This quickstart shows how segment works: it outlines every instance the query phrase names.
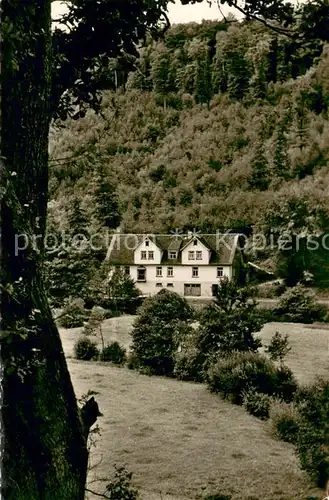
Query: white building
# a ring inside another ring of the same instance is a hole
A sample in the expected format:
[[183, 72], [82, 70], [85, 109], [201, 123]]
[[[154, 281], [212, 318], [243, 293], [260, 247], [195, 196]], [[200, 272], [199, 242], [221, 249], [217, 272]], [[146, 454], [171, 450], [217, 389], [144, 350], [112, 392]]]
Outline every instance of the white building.
[[130, 275], [143, 295], [153, 295], [165, 287], [185, 296], [211, 297], [221, 279], [226, 276], [230, 279], [234, 277], [238, 279], [243, 265], [243, 255], [240, 244], [240, 234], [203, 234], [171, 235], [155, 234], [151, 235], [133, 234], [118, 234], [114, 235], [111, 241], [106, 258], [109, 263], [114, 266], [123, 266], [126, 273]]

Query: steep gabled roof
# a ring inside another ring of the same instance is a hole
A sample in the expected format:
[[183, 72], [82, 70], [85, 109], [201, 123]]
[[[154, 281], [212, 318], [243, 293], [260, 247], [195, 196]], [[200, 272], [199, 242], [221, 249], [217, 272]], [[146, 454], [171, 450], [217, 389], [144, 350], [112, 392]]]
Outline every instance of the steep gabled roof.
[[[210, 264], [219, 265], [232, 265], [238, 245], [239, 234], [198, 234], [196, 238], [211, 251], [210, 260]], [[108, 262], [114, 265], [134, 265], [134, 251], [143, 241], [147, 235], [141, 234], [114, 234], [111, 239], [106, 258]], [[181, 263], [181, 249], [190, 241], [195, 238], [185, 235], [174, 235], [161, 234], [148, 237], [163, 251], [163, 255], [161, 263], [165, 265], [176, 265]], [[168, 251], [178, 251], [178, 259], [168, 259]]]

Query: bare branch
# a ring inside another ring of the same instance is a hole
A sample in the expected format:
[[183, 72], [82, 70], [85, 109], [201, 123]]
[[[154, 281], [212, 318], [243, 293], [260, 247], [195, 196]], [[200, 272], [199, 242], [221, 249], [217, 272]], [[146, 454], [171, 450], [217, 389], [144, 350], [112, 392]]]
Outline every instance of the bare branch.
[[107, 499], [110, 498], [104, 494], [98, 493], [94, 491], [87, 488], [85, 488], [85, 492], [86, 491], [93, 494], [93, 495]]
[[263, 24], [267, 27], [276, 32], [279, 34], [284, 35], [290, 38], [295, 39], [297, 35], [293, 32], [291, 30], [276, 26], [270, 23], [263, 18], [249, 12], [247, 14], [245, 11], [242, 7], [238, 6], [236, 2], [234, 4], [234, 8], [236, 9], [244, 15], [248, 20], [252, 19], [257, 21]]

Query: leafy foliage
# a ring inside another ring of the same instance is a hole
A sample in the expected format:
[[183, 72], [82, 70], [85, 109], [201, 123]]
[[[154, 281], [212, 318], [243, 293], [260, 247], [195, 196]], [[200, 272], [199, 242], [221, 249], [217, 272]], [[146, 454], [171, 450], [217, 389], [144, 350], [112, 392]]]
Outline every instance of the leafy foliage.
[[59, 325], [64, 328], [73, 328], [82, 327], [89, 317], [88, 312], [84, 308], [84, 304], [83, 300], [79, 299], [75, 299], [75, 300], [68, 302], [63, 309], [61, 314], [59, 318]]
[[132, 473], [126, 471], [125, 467], [120, 467], [115, 465], [115, 472], [114, 477], [111, 481], [106, 487], [106, 494], [105, 498], [112, 500], [139, 500], [140, 496], [137, 489], [132, 486]]
[[99, 335], [101, 340], [102, 346], [103, 351], [105, 347], [104, 342], [103, 332], [102, 328], [102, 324], [105, 318], [105, 311], [102, 309], [98, 307], [94, 307], [91, 312], [88, 322], [85, 326], [84, 330], [84, 334], [87, 335]]
[[297, 286], [287, 290], [281, 298], [277, 307], [273, 312], [275, 317], [279, 318], [283, 321], [306, 323], [310, 323], [321, 320], [325, 314], [324, 308], [317, 304], [311, 292], [306, 288], [301, 285], [297, 285]]
[[247, 412], [256, 417], [262, 420], [268, 419], [271, 405], [273, 398], [266, 394], [257, 392], [253, 388], [244, 392], [243, 397], [243, 406]]
[[135, 322], [132, 334], [132, 346], [131, 350], [141, 369], [145, 368], [157, 375], [168, 375], [172, 374], [174, 367], [174, 357], [178, 349], [179, 345], [190, 332], [190, 328], [186, 322], [190, 320], [193, 313], [191, 308], [185, 299], [174, 293], [167, 290], [162, 290], [157, 295], [147, 298], [139, 310], [139, 316]]
[[97, 359], [99, 355], [99, 350], [98, 350], [96, 342], [94, 342], [89, 338], [87, 336], [83, 336], [78, 339], [74, 346], [74, 350], [75, 358], [81, 360], [89, 361], [93, 359]]
[[274, 364], [267, 358], [257, 353], [249, 352], [237, 352], [223, 358], [219, 358], [217, 362], [210, 368], [208, 381], [209, 387], [213, 392], [217, 392], [233, 403], [242, 405], [243, 401], [244, 393], [251, 389], [259, 393], [275, 396], [282, 398], [287, 401], [291, 400], [297, 388], [297, 384], [291, 371], [287, 368], [276, 368]]
[[300, 398], [298, 408], [301, 419], [299, 429], [297, 443], [297, 453], [300, 460], [301, 466], [317, 484], [320, 488], [324, 487], [329, 478], [329, 443], [328, 439], [329, 433], [328, 425], [329, 419], [329, 383], [323, 380], [319, 380], [307, 389]]
[[114, 341], [102, 349], [99, 359], [102, 361], [107, 361], [119, 365], [123, 364], [126, 360], [127, 359], [126, 355], [126, 351], [118, 342]]
[[270, 408], [269, 415], [273, 433], [274, 435], [284, 441], [296, 444], [297, 442], [300, 425], [300, 415], [298, 410], [298, 406], [294, 402], [290, 403], [287, 403], [277, 400], [272, 403]]
[[261, 344], [259, 339], [254, 339], [254, 333], [259, 332], [263, 325], [263, 321], [261, 316], [256, 309], [257, 303], [253, 300], [249, 301], [251, 292], [248, 288], [241, 289], [234, 280], [224, 279], [220, 281], [214, 300], [214, 304], [205, 309], [201, 315], [198, 336], [197, 346], [201, 353], [210, 358], [221, 354], [225, 354], [234, 351], [256, 351]]
[[280, 360], [281, 364], [283, 363], [283, 360], [286, 356], [291, 350], [291, 348], [289, 345], [289, 335], [282, 336], [279, 332], [276, 332], [271, 339], [270, 343], [266, 347], [265, 351], [269, 356], [272, 361]]

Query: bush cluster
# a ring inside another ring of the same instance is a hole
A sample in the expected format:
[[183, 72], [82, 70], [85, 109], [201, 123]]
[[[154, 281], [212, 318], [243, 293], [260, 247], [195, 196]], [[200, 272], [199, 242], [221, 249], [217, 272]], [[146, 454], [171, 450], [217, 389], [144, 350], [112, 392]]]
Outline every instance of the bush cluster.
[[290, 369], [286, 367], [282, 367], [277, 368], [274, 363], [265, 356], [251, 352], [235, 352], [223, 358], [219, 358], [217, 362], [209, 371], [209, 377], [208, 384], [211, 391], [221, 394], [221, 396], [235, 404], [242, 404], [245, 391], [252, 389], [259, 393], [265, 394], [281, 398], [286, 401], [291, 401], [297, 389], [297, 383]]
[[85, 310], [84, 305], [84, 301], [80, 299], [75, 299], [65, 305], [62, 311], [61, 316], [58, 321], [59, 326], [63, 328], [68, 328], [66, 329], [73, 328], [82, 327], [87, 320], [88, 322], [89, 315], [89, 311]]
[[118, 342], [114, 341], [108, 345], [104, 347], [104, 348], [100, 354], [99, 360], [104, 361], [111, 362], [114, 364], [121, 365], [125, 363], [127, 359], [126, 353], [126, 349], [121, 346]]
[[256, 417], [260, 419], [264, 420], [268, 419], [271, 405], [273, 401], [273, 398], [267, 394], [257, 392], [255, 389], [249, 389], [243, 393], [243, 406], [247, 412]]
[[272, 403], [270, 408], [269, 415], [271, 425], [273, 434], [280, 439], [287, 442], [295, 444], [297, 443], [299, 428], [300, 430], [300, 415], [298, 410], [298, 406], [295, 402], [290, 403], [286, 403], [282, 401], [277, 400]]
[[192, 346], [176, 354], [175, 359], [175, 364], [173, 374], [177, 379], [181, 380], [199, 382], [204, 382], [206, 374], [204, 370], [205, 362], [205, 358], [200, 352], [197, 348]]
[[93, 359], [97, 359], [99, 355], [99, 351], [96, 342], [92, 341], [89, 337], [83, 336], [78, 339], [74, 346], [74, 350], [75, 358], [81, 360], [89, 361]]
[[310, 324], [317, 321], [323, 321], [327, 320], [328, 312], [323, 306], [317, 304], [313, 296], [307, 288], [302, 285], [298, 285], [287, 290], [282, 296], [277, 307], [273, 311], [273, 317], [276, 321], [280, 321], [301, 323]]
[[177, 294], [167, 290], [163, 290], [155, 296], [146, 299], [139, 310], [139, 316], [135, 322], [132, 334], [132, 353], [134, 361], [134, 366], [149, 374], [162, 375], [172, 375], [175, 363], [175, 356], [178, 350], [179, 345], [183, 342], [184, 338], [191, 334], [191, 329], [189, 322], [193, 316], [193, 311], [185, 299], [181, 297]]

